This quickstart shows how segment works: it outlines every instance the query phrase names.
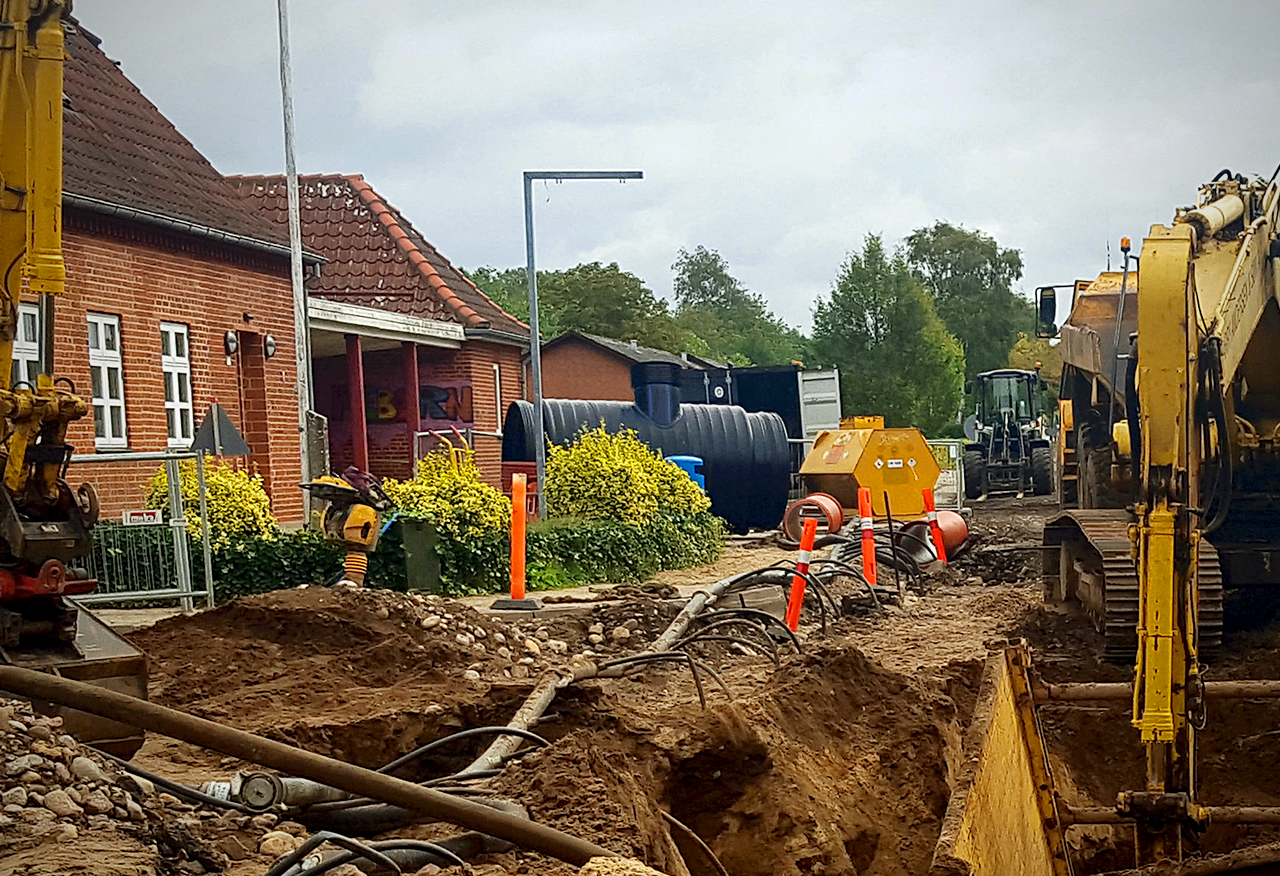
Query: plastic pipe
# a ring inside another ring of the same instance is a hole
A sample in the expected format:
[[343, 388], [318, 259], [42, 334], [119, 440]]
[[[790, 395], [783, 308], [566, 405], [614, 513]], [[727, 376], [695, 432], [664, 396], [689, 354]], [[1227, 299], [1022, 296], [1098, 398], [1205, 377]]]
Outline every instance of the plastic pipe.
[[804, 520], [795, 577], [793, 577], [786, 614], [786, 622], [789, 629], [793, 632], [797, 631], [806, 588], [806, 578], [809, 568], [817, 527], [817, 519], [808, 518]]
[[864, 577], [871, 587], [877, 586], [877, 577], [874, 532], [874, 520], [872, 514], [872, 504], [870, 488], [860, 487], [858, 492], [863, 570]]
[[926, 515], [934, 546], [939, 560], [945, 564], [947, 560], [946, 550], [937, 514], [933, 492], [932, 488], [924, 488], [922, 492]]
[[525, 596], [526, 558], [526, 507], [527, 477], [525, 473], [517, 472], [512, 474], [512, 498], [510, 552], [510, 596], [512, 600], [523, 600]]

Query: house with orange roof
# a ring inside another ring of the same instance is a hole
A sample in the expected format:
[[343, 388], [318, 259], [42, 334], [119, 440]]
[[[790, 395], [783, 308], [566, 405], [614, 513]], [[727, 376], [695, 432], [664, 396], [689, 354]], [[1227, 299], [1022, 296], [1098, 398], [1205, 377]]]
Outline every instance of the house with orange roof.
[[[299, 177], [303, 246], [326, 260], [307, 280], [315, 407], [328, 421], [331, 467], [339, 471], [351, 464], [383, 477], [410, 477], [416, 460], [443, 435], [456, 442], [455, 430], [473, 445], [482, 478], [497, 486], [501, 475], [501, 428], [505, 407], [523, 395], [521, 359], [529, 344], [529, 327], [494, 303], [444, 257], [396, 208], [359, 175], [306, 175]], [[279, 175], [229, 177], [247, 203], [280, 229], [287, 224], [285, 177]]]

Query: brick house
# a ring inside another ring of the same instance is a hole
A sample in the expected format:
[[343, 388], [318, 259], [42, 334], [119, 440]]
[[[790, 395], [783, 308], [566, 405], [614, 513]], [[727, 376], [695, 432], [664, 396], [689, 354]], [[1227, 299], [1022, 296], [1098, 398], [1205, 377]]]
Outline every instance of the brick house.
[[541, 355], [543, 397], [550, 398], [631, 401], [635, 398], [630, 377], [630, 366], [637, 362], [663, 361], [679, 364], [683, 368], [700, 369], [704, 367], [701, 360], [639, 345], [633, 341], [623, 341], [586, 333], [568, 332], [542, 344]]
[[[248, 440], [251, 464], [263, 475], [277, 517], [284, 523], [301, 520], [301, 454], [297, 424], [295, 345], [287, 234], [243, 205], [236, 191], [101, 51], [98, 40], [75, 23], [68, 23], [66, 44], [63, 243], [67, 269], [67, 294], [57, 302], [55, 374], [70, 378], [92, 407], [90, 416], [72, 425], [68, 438], [80, 454], [190, 447], [195, 428], [211, 400], [220, 402]], [[158, 466], [155, 462], [119, 464], [75, 463], [68, 479], [96, 484], [106, 517], [140, 505], [143, 485]], [[34, 373], [38, 315], [33, 303], [23, 301], [15, 350], [15, 380]], [[223, 347], [228, 333], [239, 342], [233, 355]]]
[[[529, 327], [492, 302], [417, 231], [409, 220], [358, 175], [300, 176], [303, 245], [327, 259], [323, 269], [308, 280], [315, 408], [329, 419], [331, 467], [338, 471], [352, 463], [381, 477], [409, 477], [416, 458], [434, 442], [422, 433], [456, 429], [470, 437], [483, 479], [497, 487], [501, 476], [501, 427], [506, 405], [522, 396], [521, 363], [529, 342]], [[286, 184], [283, 175], [230, 177], [246, 200], [282, 229], [286, 222]]]

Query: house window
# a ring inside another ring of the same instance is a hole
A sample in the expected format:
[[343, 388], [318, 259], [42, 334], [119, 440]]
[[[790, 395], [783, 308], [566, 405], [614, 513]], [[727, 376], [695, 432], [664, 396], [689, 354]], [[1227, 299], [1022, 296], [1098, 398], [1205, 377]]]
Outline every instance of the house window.
[[501, 375], [501, 369], [499, 363], [492, 363], [493, 373], [496, 411], [496, 432], [501, 435], [503, 427], [503, 405]]
[[39, 309], [36, 305], [24, 303], [19, 305], [17, 333], [13, 344], [10, 383], [15, 384], [23, 380], [35, 389], [38, 366]]
[[164, 382], [165, 408], [169, 446], [186, 448], [191, 445], [193, 438], [193, 414], [188, 326], [182, 324], [162, 322], [160, 326], [161, 338], [162, 369]]
[[127, 446], [119, 316], [88, 313], [88, 340], [95, 427], [95, 446], [99, 448], [122, 448]]

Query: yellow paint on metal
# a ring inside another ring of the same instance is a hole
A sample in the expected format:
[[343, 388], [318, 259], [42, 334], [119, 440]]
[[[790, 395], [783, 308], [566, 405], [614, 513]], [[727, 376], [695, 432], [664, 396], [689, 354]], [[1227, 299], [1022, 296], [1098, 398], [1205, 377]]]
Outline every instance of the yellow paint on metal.
[[852, 417], [842, 418], [840, 422], [841, 429], [885, 429], [885, 421], [883, 416], [873, 415], [857, 415]]
[[1027, 683], [1025, 648], [1011, 648], [992, 654], [987, 661], [979, 697], [962, 756], [962, 766], [944, 818], [931, 873], [967, 872], [973, 876], [1068, 876], [1071, 872], [1055, 803], [1052, 782]]
[[922, 489], [936, 486], [940, 469], [922, 433], [915, 429], [860, 428], [823, 431], [816, 436], [814, 446], [801, 466], [800, 474], [808, 492], [828, 492], [847, 509], [857, 509], [857, 488], [866, 487], [871, 490], [874, 515], [886, 515], [885, 493], [894, 517], [911, 517], [924, 515]]

